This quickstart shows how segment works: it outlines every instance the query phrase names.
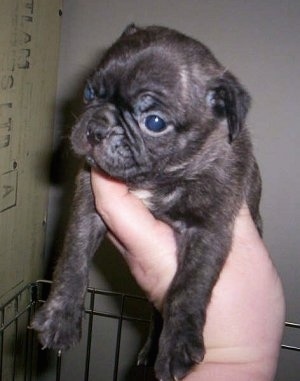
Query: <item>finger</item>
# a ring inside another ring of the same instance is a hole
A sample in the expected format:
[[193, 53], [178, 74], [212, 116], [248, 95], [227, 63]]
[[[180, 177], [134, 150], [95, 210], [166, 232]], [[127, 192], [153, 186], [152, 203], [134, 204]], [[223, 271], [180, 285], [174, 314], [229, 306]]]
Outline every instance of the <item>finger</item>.
[[108, 230], [107, 237], [109, 240], [122, 255], [124, 257], [126, 257], [127, 250], [121, 242], [109, 231]]
[[[166, 233], [170, 228], [154, 218], [147, 208], [142, 203], [142, 202], [129, 192], [128, 187], [124, 184], [114, 179], [110, 178], [104, 174], [93, 170], [91, 180], [96, 202], [96, 207], [110, 230], [126, 248], [128, 251], [139, 252], [149, 247], [149, 244], [153, 243], [153, 236], [159, 237], [162, 233]], [[170, 233], [173, 240], [173, 233]]]

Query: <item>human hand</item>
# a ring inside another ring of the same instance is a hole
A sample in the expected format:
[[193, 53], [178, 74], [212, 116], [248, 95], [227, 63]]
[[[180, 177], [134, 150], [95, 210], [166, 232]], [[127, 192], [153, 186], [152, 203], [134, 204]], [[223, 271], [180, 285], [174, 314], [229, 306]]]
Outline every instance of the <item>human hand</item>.
[[[204, 361], [193, 369], [193, 370], [183, 381], [271, 381], [274, 377], [282, 332], [284, 317], [284, 302], [280, 280], [253, 222], [247, 207], [243, 206], [235, 222], [232, 248], [218, 281], [213, 290], [211, 301], [208, 307], [206, 324], [204, 330], [204, 339], [206, 347], [206, 355]], [[110, 237], [124, 257], [135, 279], [158, 309], [162, 309], [165, 295], [177, 269], [176, 244], [172, 229], [164, 223], [155, 219], [142, 202], [132, 195], [124, 184], [112, 179], [101, 173], [92, 170], [92, 184], [95, 197], [96, 208], [108, 226]]]
[[96, 208], [104, 220], [109, 230], [108, 236], [124, 257], [136, 281], [145, 292], [149, 300], [160, 310], [162, 306], [164, 297], [177, 269], [176, 246], [174, 235], [172, 229], [164, 223], [155, 219], [148, 209], [143, 205], [141, 201], [131, 194], [126, 185], [116, 180], [112, 179], [101, 173], [92, 171], [92, 184], [95, 197]]

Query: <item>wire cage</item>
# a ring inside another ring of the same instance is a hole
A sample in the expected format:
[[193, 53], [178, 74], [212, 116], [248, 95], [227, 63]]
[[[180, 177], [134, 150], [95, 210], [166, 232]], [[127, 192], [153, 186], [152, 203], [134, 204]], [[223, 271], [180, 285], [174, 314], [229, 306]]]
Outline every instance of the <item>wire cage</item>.
[[[34, 332], [29, 327], [31, 319], [36, 309], [44, 302], [49, 291], [50, 281], [37, 281], [26, 286], [0, 308], [0, 381], [23, 381], [42, 380], [46, 379], [50, 381], [92, 381], [96, 380], [111, 381], [155, 381], [152, 369], [143, 367], [129, 366], [128, 362], [134, 363], [136, 354], [147, 334], [151, 312], [150, 304], [142, 297], [113, 292], [104, 291], [93, 288], [88, 288], [83, 329], [83, 337], [78, 347], [65, 353], [50, 351], [41, 351]], [[300, 346], [283, 344], [282, 348], [289, 351], [300, 352]], [[287, 322], [286, 327], [293, 330], [299, 330], [300, 324]], [[134, 332], [138, 331], [139, 340], [132, 341], [130, 337], [134, 325]], [[45, 377], [41, 375], [45, 372], [45, 364], [50, 364], [52, 371]], [[103, 336], [103, 332], [110, 333], [107, 337]]]
[[[136, 355], [146, 337], [149, 326], [151, 311], [151, 306], [145, 298], [131, 295], [88, 288], [83, 325], [82, 339], [79, 345], [65, 353], [50, 351], [42, 351], [38, 343], [35, 332], [29, 328], [31, 319], [35, 311], [45, 300], [49, 292], [51, 282], [45, 281], [37, 281], [26, 286], [0, 308], [0, 381], [28, 381], [44, 379], [54, 381], [84, 381], [100, 380], [107, 381], [135, 380], [142, 381], [155, 381], [152, 368], [136, 367]], [[138, 331], [138, 339], [134, 340], [130, 336]], [[132, 366], [128, 366], [127, 361], [131, 362]], [[47, 377], [43, 374], [47, 372]]]

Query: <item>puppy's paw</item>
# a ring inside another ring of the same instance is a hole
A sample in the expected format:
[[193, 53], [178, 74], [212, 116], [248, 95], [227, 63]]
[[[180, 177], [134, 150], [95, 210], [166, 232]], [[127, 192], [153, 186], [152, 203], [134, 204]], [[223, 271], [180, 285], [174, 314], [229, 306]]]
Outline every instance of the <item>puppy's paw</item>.
[[152, 342], [148, 339], [143, 347], [140, 351], [138, 355], [138, 359], [137, 364], [139, 366], [147, 366], [149, 367], [154, 365], [156, 357], [157, 357], [157, 345], [155, 348]]
[[176, 381], [180, 380], [186, 376], [196, 364], [200, 363], [203, 360], [205, 352], [203, 341], [203, 339], [196, 334], [192, 335], [185, 332], [174, 332], [170, 334], [165, 334], [163, 331], [160, 343], [160, 348], [155, 367], [156, 377], [161, 381]]
[[44, 348], [51, 348], [57, 350], [66, 350], [75, 345], [80, 340], [81, 334], [81, 323], [83, 312], [83, 308], [66, 305], [63, 307], [55, 307], [55, 303], [50, 303], [45, 304], [35, 315], [31, 323], [30, 327], [37, 331], [39, 340], [43, 347]]

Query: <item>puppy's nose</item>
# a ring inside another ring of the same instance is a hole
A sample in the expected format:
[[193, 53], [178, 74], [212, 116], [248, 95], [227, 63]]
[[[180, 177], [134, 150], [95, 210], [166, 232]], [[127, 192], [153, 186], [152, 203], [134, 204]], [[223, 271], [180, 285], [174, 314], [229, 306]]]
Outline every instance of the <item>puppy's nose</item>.
[[105, 137], [106, 133], [106, 128], [105, 128], [97, 123], [98, 122], [91, 120], [93, 121], [90, 121], [87, 127], [87, 130], [86, 135], [89, 142], [89, 143], [93, 145], [98, 143]]

